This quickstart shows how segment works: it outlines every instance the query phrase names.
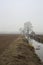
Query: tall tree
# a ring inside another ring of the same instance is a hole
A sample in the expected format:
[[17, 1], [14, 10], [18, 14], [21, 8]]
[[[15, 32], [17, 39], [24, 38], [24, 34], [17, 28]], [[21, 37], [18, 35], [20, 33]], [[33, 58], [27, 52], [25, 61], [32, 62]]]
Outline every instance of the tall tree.
[[32, 26], [31, 22], [28, 22], [24, 23], [24, 32], [27, 37], [28, 39], [29, 37], [29, 35], [32, 30]]

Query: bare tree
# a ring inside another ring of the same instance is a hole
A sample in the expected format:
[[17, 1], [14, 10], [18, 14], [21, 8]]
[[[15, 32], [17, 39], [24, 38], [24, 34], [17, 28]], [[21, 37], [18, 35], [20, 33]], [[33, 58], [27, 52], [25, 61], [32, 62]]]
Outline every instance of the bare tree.
[[22, 28], [19, 29], [20, 33], [21, 35], [22, 33]]
[[24, 28], [20, 28], [19, 30], [21, 35], [22, 33], [24, 36]]
[[32, 26], [31, 22], [28, 22], [24, 23], [24, 32], [27, 37], [28, 39], [29, 37], [29, 35], [32, 30]]

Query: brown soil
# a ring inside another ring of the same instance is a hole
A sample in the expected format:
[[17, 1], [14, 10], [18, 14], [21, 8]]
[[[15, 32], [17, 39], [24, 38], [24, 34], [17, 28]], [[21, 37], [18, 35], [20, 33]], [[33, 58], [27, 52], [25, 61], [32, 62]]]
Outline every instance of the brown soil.
[[25, 43], [27, 42], [23, 40], [25, 39], [21, 36], [20, 36], [16, 37], [16, 40], [14, 37], [13, 40], [9, 45], [4, 51], [4, 53], [3, 51], [0, 55], [0, 65], [43, 65], [41, 61], [35, 53], [34, 48], [27, 43]]
[[7, 34], [4, 35], [3, 33], [1, 36], [0, 34], [0, 55], [7, 47], [8, 49], [8, 47], [13, 41], [14, 40], [19, 36], [17, 35], [15, 35], [11, 34], [13, 35]]

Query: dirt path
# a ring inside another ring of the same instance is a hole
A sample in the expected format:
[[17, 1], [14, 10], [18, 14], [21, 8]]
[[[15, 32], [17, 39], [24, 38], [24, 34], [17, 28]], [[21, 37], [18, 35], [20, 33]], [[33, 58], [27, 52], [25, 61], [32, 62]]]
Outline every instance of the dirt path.
[[0, 54], [0, 65], [42, 65], [41, 61], [40, 60], [34, 52], [34, 48], [30, 46], [24, 41], [22, 37], [18, 37], [17, 39], [12, 42], [9, 46], [2, 54], [1, 56]]

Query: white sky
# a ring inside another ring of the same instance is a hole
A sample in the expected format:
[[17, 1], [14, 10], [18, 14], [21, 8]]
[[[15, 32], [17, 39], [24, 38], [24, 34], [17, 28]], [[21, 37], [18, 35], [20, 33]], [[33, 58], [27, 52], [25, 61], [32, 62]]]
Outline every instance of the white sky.
[[14, 33], [14, 32], [19, 30], [19, 28], [23, 26], [24, 22], [29, 21], [32, 23], [33, 27], [35, 32], [38, 32], [43, 33], [43, 0], [0, 0], [0, 33]]

